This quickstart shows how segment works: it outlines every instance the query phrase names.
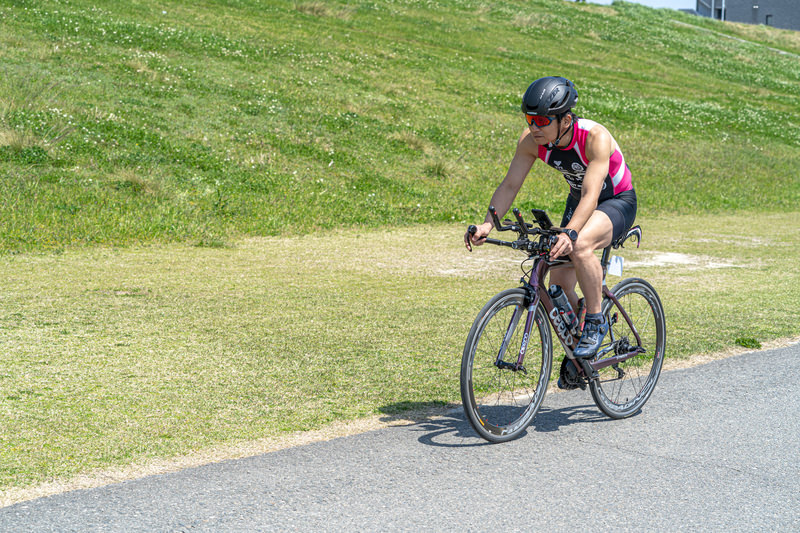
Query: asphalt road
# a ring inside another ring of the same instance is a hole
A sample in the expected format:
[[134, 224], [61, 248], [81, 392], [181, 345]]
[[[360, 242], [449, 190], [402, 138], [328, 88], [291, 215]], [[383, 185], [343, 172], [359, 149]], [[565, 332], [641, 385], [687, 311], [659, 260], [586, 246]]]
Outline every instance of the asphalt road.
[[688, 369], [663, 373], [653, 396], [640, 414], [620, 422], [607, 419], [596, 409], [587, 390], [549, 395], [527, 435], [510, 443], [489, 446], [477, 438], [458, 410], [444, 418], [380, 430], [253, 457], [44, 498], [0, 509], [0, 531], [419, 531], [787, 531], [800, 531], [800, 386], [797, 378], [800, 344], [785, 348], [742, 355]]

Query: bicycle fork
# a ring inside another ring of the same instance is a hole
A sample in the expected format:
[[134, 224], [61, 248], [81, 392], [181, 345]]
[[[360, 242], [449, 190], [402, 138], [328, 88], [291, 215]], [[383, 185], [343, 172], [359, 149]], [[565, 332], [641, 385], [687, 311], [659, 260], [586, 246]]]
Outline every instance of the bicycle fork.
[[[526, 307], [522, 305], [516, 307], [513, 314], [503, 340], [503, 341], [494, 365], [500, 369], [508, 369], [514, 371], [522, 371], [525, 375], [527, 372], [523, 365], [524, 358], [529, 340], [536, 309], [538, 302], [538, 297]], [[520, 316], [526, 308], [528, 312], [524, 328], [522, 341], [516, 363], [506, 362], [504, 358], [514, 333], [519, 323]]]

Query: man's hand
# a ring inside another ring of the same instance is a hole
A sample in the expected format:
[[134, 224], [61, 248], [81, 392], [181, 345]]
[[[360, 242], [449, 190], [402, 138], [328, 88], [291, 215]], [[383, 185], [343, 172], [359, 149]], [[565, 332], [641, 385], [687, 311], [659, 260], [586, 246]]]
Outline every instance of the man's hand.
[[464, 236], [464, 242], [467, 249], [471, 252], [473, 244], [477, 246], [482, 245], [493, 228], [493, 223], [487, 222], [477, 226], [477, 231], [471, 236], [468, 230]]
[[568, 256], [572, 252], [573, 248], [573, 242], [565, 233], [559, 234], [555, 243], [551, 248], [549, 255], [551, 260], [556, 259], [561, 256]]

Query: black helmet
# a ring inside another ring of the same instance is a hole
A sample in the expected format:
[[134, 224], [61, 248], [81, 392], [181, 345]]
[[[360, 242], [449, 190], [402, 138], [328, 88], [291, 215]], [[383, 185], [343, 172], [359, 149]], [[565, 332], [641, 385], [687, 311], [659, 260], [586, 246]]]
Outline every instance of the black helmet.
[[543, 77], [533, 82], [528, 88], [523, 96], [521, 108], [524, 113], [536, 115], [560, 115], [567, 112], [576, 104], [578, 96], [574, 84], [568, 79], [561, 77]]

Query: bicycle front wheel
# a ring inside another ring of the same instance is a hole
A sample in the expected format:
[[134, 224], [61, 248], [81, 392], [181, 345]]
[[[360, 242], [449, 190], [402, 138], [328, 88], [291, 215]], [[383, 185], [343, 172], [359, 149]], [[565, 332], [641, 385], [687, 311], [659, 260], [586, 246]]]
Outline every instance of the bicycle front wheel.
[[[520, 436], [532, 421], [546, 393], [552, 366], [552, 347], [549, 327], [541, 304], [534, 311], [530, 332], [526, 336], [525, 327], [529, 313], [527, 307], [527, 292], [520, 288], [503, 291], [492, 298], [479, 313], [469, 333], [463, 353], [461, 371], [461, 395], [467, 419], [478, 434], [489, 442], [504, 442]], [[521, 368], [517, 366], [518, 357], [524, 345], [524, 358]]]
[[[602, 357], [629, 353], [636, 348], [643, 349], [641, 353], [620, 363], [599, 370], [599, 379], [590, 381], [590, 388], [594, 401], [603, 413], [612, 418], [618, 419], [627, 417], [639, 411], [649, 398], [652, 393], [660, 374], [665, 351], [666, 337], [666, 327], [663, 306], [654, 288], [643, 279], [629, 278], [618, 283], [612, 290], [620, 305], [628, 315], [635, 332], [631, 328], [622, 313], [610, 299], [604, 299], [603, 312], [610, 326], [606, 342], [597, 353], [607, 352]], [[637, 332], [641, 342], [637, 341]]]

